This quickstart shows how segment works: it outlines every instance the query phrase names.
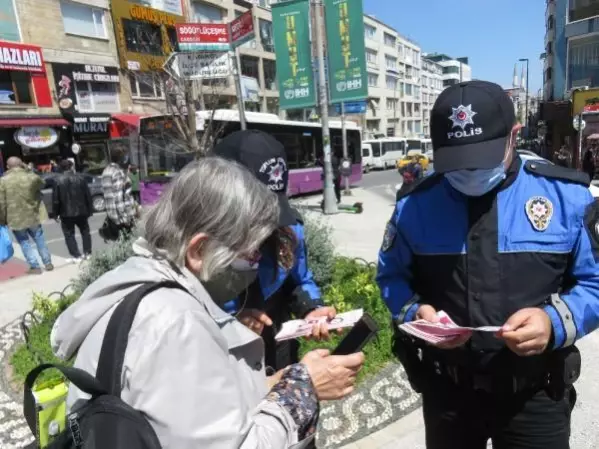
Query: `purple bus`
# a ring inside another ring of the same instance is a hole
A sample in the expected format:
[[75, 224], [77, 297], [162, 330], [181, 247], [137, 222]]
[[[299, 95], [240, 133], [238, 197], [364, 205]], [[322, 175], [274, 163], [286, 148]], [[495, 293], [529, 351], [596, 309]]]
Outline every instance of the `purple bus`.
[[[246, 112], [247, 129], [260, 130], [270, 134], [283, 144], [286, 150], [289, 170], [290, 170], [288, 195], [292, 196], [305, 193], [317, 192], [323, 189], [322, 169], [318, 163], [323, 157], [322, 128], [320, 123], [282, 120], [273, 114]], [[209, 147], [227, 135], [240, 129], [239, 116], [236, 110], [217, 110], [196, 112], [198, 139]], [[194, 155], [182, 154], [180, 150], [165, 148], [164, 138], [152, 145], [151, 138], [145, 138], [145, 152], [148, 164], [149, 172], [163, 173], [165, 172], [174, 173], [192, 159]], [[346, 132], [348, 155], [352, 163], [352, 174], [350, 179], [352, 186], [357, 184], [362, 180], [361, 151], [361, 131], [358, 125], [350, 121], [346, 121]], [[164, 185], [168, 181], [168, 177], [161, 177], [154, 180], [151, 176], [142, 183], [142, 203], [153, 203], [161, 193]], [[330, 121], [331, 149], [337, 156], [342, 157], [343, 151], [341, 121]]]

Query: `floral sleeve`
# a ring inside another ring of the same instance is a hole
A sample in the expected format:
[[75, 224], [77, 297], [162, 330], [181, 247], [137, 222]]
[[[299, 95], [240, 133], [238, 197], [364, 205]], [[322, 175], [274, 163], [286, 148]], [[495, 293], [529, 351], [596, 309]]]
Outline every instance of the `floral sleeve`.
[[319, 404], [313, 386], [312, 382], [306, 367], [302, 364], [294, 364], [287, 369], [278, 383], [270, 391], [266, 399], [276, 403], [287, 410], [299, 428], [298, 436], [300, 440], [304, 439], [315, 433], [317, 420], [319, 412]]

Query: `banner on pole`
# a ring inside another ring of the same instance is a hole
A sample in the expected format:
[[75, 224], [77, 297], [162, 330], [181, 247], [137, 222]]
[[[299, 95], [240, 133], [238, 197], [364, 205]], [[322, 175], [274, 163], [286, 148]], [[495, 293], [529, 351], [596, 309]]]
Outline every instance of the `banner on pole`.
[[314, 76], [312, 68], [310, 33], [310, 7], [309, 0], [292, 0], [282, 3], [276, 3], [272, 5], [273, 30], [279, 92], [279, 108], [284, 109], [298, 109], [314, 107], [316, 103]]
[[363, 9], [362, 0], [324, 0], [326, 31], [328, 46], [330, 102], [335, 103], [363, 100], [368, 97], [367, 73], [366, 69], [364, 35]]
[[230, 23], [231, 39], [233, 47], [237, 47], [242, 45], [255, 37], [254, 28], [254, 24], [252, 10], [249, 10], [235, 19]]

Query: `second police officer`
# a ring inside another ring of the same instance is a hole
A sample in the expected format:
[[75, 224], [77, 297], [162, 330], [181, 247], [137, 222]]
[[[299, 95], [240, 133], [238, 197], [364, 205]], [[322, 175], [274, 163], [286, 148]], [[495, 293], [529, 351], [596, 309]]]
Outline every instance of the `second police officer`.
[[573, 343], [599, 327], [599, 207], [588, 190], [589, 179], [584, 173], [541, 162], [523, 162], [514, 150], [518, 128], [512, 102], [500, 86], [489, 82], [473, 81], [449, 87], [438, 98], [430, 115], [436, 172], [398, 194], [396, 207], [388, 224], [379, 257], [378, 282], [396, 325], [416, 319], [438, 322], [437, 312], [444, 311], [460, 326], [502, 326], [498, 334], [475, 332], [436, 346], [418, 342], [397, 330], [395, 348], [414, 388], [422, 393], [427, 449], [483, 449], [491, 438], [495, 449], [535, 448], [565, 449], [569, 447], [570, 413], [576, 399], [573, 385], [580, 371], [580, 355]]
[[[215, 155], [238, 162], [246, 167], [278, 196], [280, 209], [280, 228], [265, 244], [257, 260], [258, 266], [258, 277], [256, 282], [238, 298], [233, 298], [225, 307], [228, 312], [237, 314], [240, 321], [263, 337], [265, 344], [265, 363], [270, 374], [298, 361], [299, 342], [293, 340], [277, 343], [274, 338], [282, 324], [293, 317], [309, 319], [315, 319], [321, 317], [334, 318], [336, 314], [334, 307], [325, 307], [321, 299], [321, 293], [308, 266], [306, 242], [305, 243], [303, 221], [298, 211], [292, 208], [287, 197], [288, 178], [289, 174], [285, 149], [282, 144], [270, 135], [260, 131], [249, 130], [235, 132], [222, 139], [214, 148]], [[312, 336], [319, 339], [329, 337], [325, 326], [315, 326]]]

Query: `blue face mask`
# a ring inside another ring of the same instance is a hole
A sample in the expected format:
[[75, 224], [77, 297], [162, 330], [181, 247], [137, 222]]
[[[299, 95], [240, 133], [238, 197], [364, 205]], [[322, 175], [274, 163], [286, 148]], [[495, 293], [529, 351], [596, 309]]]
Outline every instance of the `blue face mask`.
[[445, 177], [452, 187], [467, 196], [477, 197], [488, 193], [501, 183], [506, 177], [506, 171], [503, 161], [500, 165], [492, 169], [462, 170], [453, 171], [445, 174]]

